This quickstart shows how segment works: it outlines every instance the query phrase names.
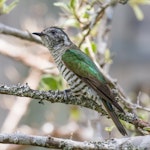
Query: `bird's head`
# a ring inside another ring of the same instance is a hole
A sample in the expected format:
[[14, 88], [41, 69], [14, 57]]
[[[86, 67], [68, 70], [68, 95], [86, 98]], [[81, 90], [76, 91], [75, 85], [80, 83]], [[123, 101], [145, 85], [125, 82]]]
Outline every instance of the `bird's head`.
[[42, 32], [38, 33], [33, 33], [33, 34], [40, 36], [44, 45], [50, 50], [57, 50], [70, 45], [71, 43], [71, 42], [67, 35], [63, 30], [63, 29], [56, 27], [51, 27], [44, 29]]

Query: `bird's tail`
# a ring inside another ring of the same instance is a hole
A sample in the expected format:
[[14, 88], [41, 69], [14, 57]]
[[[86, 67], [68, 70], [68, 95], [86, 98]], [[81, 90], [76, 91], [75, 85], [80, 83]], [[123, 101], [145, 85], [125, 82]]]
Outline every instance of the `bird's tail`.
[[102, 100], [103, 103], [106, 109], [113, 121], [120, 132], [121, 134], [125, 136], [126, 134], [127, 136], [127, 133], [125, 129], [118, 118], [111, 104], [108, 102], [104, 100]]

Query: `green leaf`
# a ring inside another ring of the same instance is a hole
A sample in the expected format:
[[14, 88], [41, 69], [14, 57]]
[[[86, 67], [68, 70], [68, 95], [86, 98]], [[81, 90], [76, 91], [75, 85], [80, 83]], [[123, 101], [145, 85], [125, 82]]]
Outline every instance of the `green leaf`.
[[96, 43], [92, 41], [91, 44], [92, 49], [95, 54], [97, 51], [97, 47]]
[[76, 0], [70, 0], [70, 6], [73, 8], [75, 8], [76, 2]]
[[79, 111], [78, 107], [74, 106], [72, 108], [71, 106], [70, 118], [74, 120], [79, 120], [80, 116], [80, 109]]
[[89, 50], [88, 47], [86, 47], [85, 46], [84, 51], [88, 56], [90, 56]]
[[111, 126], [109, 127], [105, 127], [105, 131], [109, 132], [113, 132], [112, 131], [114, 127], [115, 126]]
[[89, 18], [90, 17], [89, 13], [86, 12], [83, 14], [83, 18]]
[[57, 90], [57, 89], [61, 90], [63, 88], [63, 84], [62, 79], [60, 76], [44, 75], [43, 75], [41, 80], [40, 83], [40, 89], [51, 90], [49, 89], [53, 90]]

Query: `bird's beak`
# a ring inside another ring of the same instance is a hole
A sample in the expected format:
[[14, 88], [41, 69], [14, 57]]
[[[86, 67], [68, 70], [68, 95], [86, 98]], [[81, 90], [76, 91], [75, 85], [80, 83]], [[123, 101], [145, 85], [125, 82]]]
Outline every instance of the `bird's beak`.
[[33, 33], [31, 33], [37, 35], [41, 37], [41, 36], [46, 35], [44, 33], [40, 32], [41, 33], [35, 32]]

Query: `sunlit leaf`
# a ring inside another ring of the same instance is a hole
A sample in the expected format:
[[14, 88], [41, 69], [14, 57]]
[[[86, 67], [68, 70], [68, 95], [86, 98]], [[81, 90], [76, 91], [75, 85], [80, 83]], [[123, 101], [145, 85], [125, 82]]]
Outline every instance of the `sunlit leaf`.
[[64, 22], [64, 26], [69, 26], [78, 28], [80, 24], [79, 23], [76, 19], [72, 18], [69, 19], [68, 19]]
[[3, 6], [6, 0], [0, 0], [0, 8]]
[[8, 5], [4, 2], [6, 2], [6, 0], [0, 0], [0, 16], [2, 14], [6, 14], [13, 10], [16, 5], [18, 4], [19, 0], [15, 0], [11, 3]]
[[105, 127], [105, 131], [109, 132], [113, 132], [112, 131], [114, 127], [115, 126], [111, 126], [109, 127]]
[[150, 5], [150, 0], [130, 0], [129, 3], [130, 6], [132, 7], [137, 19], [141, 21], [142, 20], [144, 19], [144, 15], [140, 8], [138, 7], [141, 5]]
[[75, 120], [79, 120], [80, 116], [80, 109], [79, 111], [78, 107], [74, 106], [72, 108], [71, 106], [70, 118]]
[[106, 49], [105, 52], [104, 58], [105, 56], [105, 62], [108, 63], [112, 63], [111, 54], [109, 49]]
[[133, 5], [132, 7], [136, 16], [138, 20], [143, 20], [144, 18], [143, 12], [141, 10], [138, 5]]

